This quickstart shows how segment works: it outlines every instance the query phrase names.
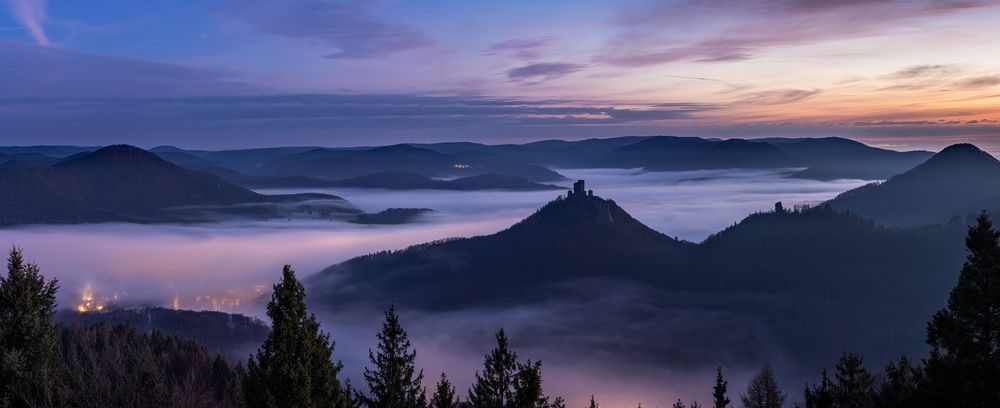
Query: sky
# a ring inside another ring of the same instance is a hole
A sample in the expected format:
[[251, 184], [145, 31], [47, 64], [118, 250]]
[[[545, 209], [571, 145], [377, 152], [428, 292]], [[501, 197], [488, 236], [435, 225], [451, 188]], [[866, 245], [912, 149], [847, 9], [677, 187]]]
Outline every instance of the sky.
[[1000, 141], [1000, 1], [958, 0], [739, 0], [504, 1], [379, 0], [348, 2], [329, 0], [212, 0], [140, 1], [0, 0], [8, 3], [0, 9], [0, 145], [129, 143], [145, 147], [168, 144], [194, 148], [226, 148], [285, 145], [347, 146], [458, 140], [491, 143], [636, 135], [677, 135], [730, 138], [842, 136], [894, 149], [937, 148], [960, 140], [986, 145]]

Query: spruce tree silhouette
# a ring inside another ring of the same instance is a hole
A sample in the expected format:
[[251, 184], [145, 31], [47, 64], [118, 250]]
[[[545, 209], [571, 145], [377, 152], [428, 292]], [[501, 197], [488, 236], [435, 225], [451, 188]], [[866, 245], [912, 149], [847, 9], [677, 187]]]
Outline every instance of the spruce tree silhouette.
[[345, 395], [337, 376], [342, 367], [341, 363], [332, 361], [333, 344], [328, 333], [322, 332], [314, 314], [307, 313], [304, 287], [297, 279], [291, 266], [284, 265], [281, 281], [274, 286], [271, 300], [267, 306], [267, 314], [272, 322], [272, 331], [255, 356], [250, 357], [247, 365], [248, 375], [245, 384], [248, 407], [300, 407], [305, 408], [332, 407], [345, 408], [349, 406], [349, 397]]
[[378, 340], [377, 351], [369, 350], [369, 358], [374, 368], [365, 368], [364, 375], [370, 393], [362, 398], [368, 408], [424, 408], [427, 404], [425, 391], [422, 386], [423, 374], [422, 370], [418, 372], [415, 367], [416, 352], [412, 347], [406, 332], [399, 323], [399, 318], [393, 305], [385, 313], [385, 321], [382, 329], [377, 335]]
[[473, 408], [507, 408], [514, 398], [514, 393], [513, 389], [517, 367], [517, 354], [508, 348], [508, 340], [504, 330], [500, 329], [496, 334], [497, 346], [491, 353], [486, 356], [482, 373], [476, 372], [475, 381], [469, 392], [468, 401]]
[[448, 379], [446, 375], [443, 372], [430, 402], [429, 408], [454, 408], [457, 406], [458, 402], [456, 398], [456, 392], [455, 388]]
[[928, 378], [928, 399], [944, 406], [985, 407], [1000, 407], [1000, 245], [998, 239], [1000, 232], [996, 231], [988, 215], [984, 211], [969, 229], [966, 244], [969, 253], [960, 273], [957, 285], [950, 292], [947, 307], [936, 313], [928, 324], [927, 341], [933, 348], [926, 367]]
[[58, 286], [58, 281], [54, 279], [48, 281], [41, 275], [37, 266], [24, 260], [21, 249], [14, 247], [9, 253], [7, 269], [7, 275], [0, 277], [0, 407], [9, 404], [16, 406], [25, 405], [24, 396], [34, 392], [40, 378], [48, 367], [53, 357], [57, 333], [53, 322]]
[[728, 382], [724, 378], [721, 366], [717, 368], [716, 384], [713, 388], [713, 408], [728, 408], [731, 402], [727, 395]]
[[744, 408], [781, 408], [787, 396], [781, 390], [777, 382], [773, 369], [765, 362], [749, 384], [745, 394], [741, 395], [741, 398]]

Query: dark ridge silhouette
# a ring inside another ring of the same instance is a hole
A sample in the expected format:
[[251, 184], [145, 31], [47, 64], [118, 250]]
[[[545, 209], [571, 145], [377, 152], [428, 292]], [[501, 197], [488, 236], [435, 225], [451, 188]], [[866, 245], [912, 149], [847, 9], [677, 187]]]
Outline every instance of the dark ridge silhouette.
[[884, 179], [911, 169], [923, 162], [934, 154], [924, 151], [899, 152], [871, 147], [859, 142], [842, 138], [830, 137], [828, 138], [810, 138], [792, 142], [771, 142], [775, 145], [808, 163], [808, 168], [792, 175], [794, 177], [810, 179], [827, 180], [842, 178], [867, 179]]
[[[449, 240], [442, 242], [415, 246], [402, 251], [386, 252], [357, 258], [329, 268], [320, 274], [312, 288], [321, 292], [339, 292], [341, 288], [350, 288], [349, 293], [331, 294], [331, 298], [344, 299], [352, 297], [390, 304], [396, 302], [430, 307], [464, 305], [493, 301], [541, 283], [598, 275], [619, 275], [645, 280], [657, 279], [662, 267], [675, 257], [681, 248], [691, 245], [650, 229], [633, 218], [613, 201], [582, 194], [552, 201], [531, 216], [503, 231], [487, 236]], [[341, 282], [331, 287], [319, 283], [325, 276]]]
[[[702, 155], [694, 159], [695, 163], [689, 164], [687, 168], [697, 167], [706, 168], [772, 168], [791, 167], [800, 165], [803, 163], [781, 149], [767, 143], [754, 142], [741, 139], [730, 139], [717, 143]], [[668, 163], [660, 166], [654, 166], [650, 169], [670, 169], [672, 165]]]
[[484, 174], [448, 180], [436, 180], [416, 174], [403, 172], [381, 172], [333, 182], [333, 186], [360, 188], [409, 189], [473, 190], [486, 190], [490, 189], [522, 191], [551, 190], [560, 190], [564, 187], [532, 182], [518, 177], [496, 174]]
[[[221, 151], [186, 150], [171, 146], [160, 146], [152, 150], [167, 160], [194, 170], [211, 172], [238, 184], [281, 187], [315, 185], [322, 180], [341, 180], [385, 171], [414, 173], [431, 178], [461, 177], [493, 173], [517, 177], [534, 182], [560, 181], [566, 178], [549, 168], [641, 168], [656, 171], [671, 171], [738, 168], [779, 169], [801, 167], [806, 169], [790, 174], [794, 177], [825, 180], [842, 178], [883, 179], [910, 169], [930, 157], [932, 153], [922, 151], [900, 152], [872, 147], [844, 138], [771, 138], [748, 140], [666, 136], [627, 136], [613, 138], [572, 141], [548, 140], [518, 145], [513, 144], [491, 145], [467, 142], [457, 142], [345, 148], [287, 147]], [[222, 169], [234, 170], [242, 176], [224, 176]]]
[[158, 331], [165, 335], [195, 341], [213, 354], [220, 354], [232, 361], [242, 361], [262, 343], [270, 331], [269, 327], [258, 319], [237, 314], [207, 311], [174, 310], [158, 307], [137, 309], [118, 309], [99, 312], [80, 313], [69, 310], [59, 311], [55, 317], [56, 322], [68, 326], [77, 325], [86, 327], [101, 324], [112, 326], [127, 324], [140, 333], [150, 334], [154, 331]]
[[60, 159], [38, 153], [30, 152], [26, 153], [0, 153], [0, 166], [7, 167], [18, 167], [47, 165], [59, 160]]
[[[916, 353], [924, 350], [922, 325], [945, 296], [963, 256], [961, 245], [964, 224], [905, 229], [881, 227], [869, 219], [823, 207], [754, 214], [698, 244], [680, 241], [646, 227], [614, 202], [585, 192], [554, 200], [524, 220], [496, 234], [469, 238], [456, 238], [358, 257], [325, 269], [307, 282], [317, 304], [335, 310], [346, 304], [396, 304], [410, 309], [455, 310], [477, 307], [543, 304], [551, 298], [570, 303], [614, 296], [614, 288], [636, 285], [677, 299], [644, 298], [640, 304], [664, 308], [657, 313], [672, 314], [707, 309], [723, 315], [741, 316], [724, 331], [690, 333], [673, 346], [686, 350], [687, 355], [670, 357], [690, 363], [723, 346], [738, 346], [750, 357], [776, 346], [789, 353], [787, 358], [809, 364], [835, 358], [846, 348], [887, 360], [903, 350]], [[624, 311], [583, 309], [568, 320], [601, 321]], [[594, 288], [594, 282], [610, 282]]]
[[874, 183], [843, 193], [828, 203], [834, 208], [853, 212], [887, 225], [909, 226], [960, 221], [983, 210], [1000, 210], [1000, 185], [995, 181], [1000, 180], [1000, 162], [985, 152], [970, 144], [957, 144], [948, 147], [913, 169], [893, 177], [882, 183]]
[[6, 198], [0, 205], [0, 224], [69, 223], [117, 221], [134, 222], [206, 221], [212, 219], [206, 212], [244, 216], [267, 217], [285, 215], [279, 205], [310, 201], [325, 201], [342, 211], [354, 214], [358, 212], [339, 197], [319, 194], [279, 195], [263, 195], [231, 184], [213, 175], [188, 170], [168, 162], [145, 150], [125, 145], [114, 145], [92, 152], [73, 155], [50, 166], [0, 168], [0, 194]]
[[720, 140], [689, 137], [657, 136], [642, 139], [634, 143], [618, 147], [574, 164], [592, 167], [642, 168], [653, 171], [674, 171], [737, 168], [785, 168], [806, 167], [806, 169], [792, 173], [793, 177], [824, 180], [842, 178], [881, 179], [889, 177], [912, 168], [931, 156], [930, 152], [899, 152], [871, 147], [851, 140], [840, 138], [795, 139], [777, 138], [746, 140], [738, 139]]
[[443, 177], [468, 176], [489, 173], [499, 173], [524, 178], [530, 181], [543, 181], [564, 179], [561, 175], [538, 165], [521, 163], [516, 160], [499, 158], [494, 156], [466, 153], [462, 155], [443, 153], [427, 148], [404, 144], [363, 149], [315, 149], [299, 153], [279, 157], [263, 165], [249, 174], [257, 176], [284, 177], [300, 176], [339, 180], [385, 171], [413, 173], [428, 177]]
[[519, 177], [497, 174], [484, 174], [447, 180], [439, 180], [414, 173], [398, 171], [384, 171], [341, 180], [330, 180], [312, 177], [282, 177], [246, 176], [228, 168], [213, 167], [203, 170], [235, 184], [250, 188], [272, 188], [287, 187], [364, 188], [398, 190], [408, 190], [427, 189], [464, 191], [485, 190], [527, 191], [560, 190], [565, 187], [532, 182]]
[[422, 215], [434, 211], [426, 208], [390, 208], [377, 213], [363, 214], [359, 214], [354, 222], [360, 224], [379, 224], [390, 225], [410, 223]]
[[593, 159], [592, 165], [596, 167], [615, 167], [642, 168], [662, 165], [666, 163], [675, 163], [677, 167], [686, 166], [694, 157], [704, 154], [716, 143], [700, 138], [690, 137], [656, 136], [638, 142], [613, 149], [603, 156]]

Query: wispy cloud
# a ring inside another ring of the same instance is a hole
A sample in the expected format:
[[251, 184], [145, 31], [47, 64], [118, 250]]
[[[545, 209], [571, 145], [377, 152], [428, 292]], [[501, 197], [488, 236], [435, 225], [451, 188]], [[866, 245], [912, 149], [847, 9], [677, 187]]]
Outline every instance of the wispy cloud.
[[390, 19], [381, 14], [374, 3], [358, 2], [342, 2], [318, 0], [293, 0], [278, 2], [266, 0], [241, 0], [229, 3], [228, 11], [232, 14], [267, 33], [283, 37], [320, 40], [337, 49], [324, 57], [334, 59], [362, 59], [383, 57], [394, 53], [432, 46], [435, 42], [423, 31], [407, 24]]
[[890, 22], [906, 22], [974, 8], [992, 6], [994, 2], [978, 1], [889, 0], [877, 1], [858, 0], [840, 1], [794, 0], [752, 1], [711, 0], [684, 0], [668, 2], [651, 2], [625, 13], [618, 21], [622, 28], [620, 33], [607, 44], [605, 51], [597, 56], [596, 60], [626, 67], [644, 66], [687, 60], [706, 62], [725, 62], [746, 60], [771, 47], [814, 43], [822, 41], [873, 35], [891, 26]]
[[551, 44], [553, 38], [549, 37], [535, 37], [533, 38], [524, 38], [512, 39], [493, 44], [483, 52], [486, 55], [493, 55], [503, 53], [509, 53], [523, 60], [531, 60], [540, 57], [540, 49]]
[[930, 76], [955, 75], [961, 73], [962, 69], [956, 65], [944, 65], [939, 64], [935, 65], [917, 65], [904, 68], [889, 74], [888, 77], [894, 79], [907, 79], [922, 78]]
[[29, 32], [39, 45], [48, 46], [52, 45], [44, 30], [44, 23], [47, 18], [47, 0], [9, 0], [11, 11], [14, 16]]
[[767, 90], [748, 94], [742, 99], [736, 102], [742, 104], [775, 105], [796, 102], [811, 98], [819, 94], [821, 91], [817, 89], [810, 90], [792, 89], [779, 89], [775, 90]]
[[175, 65], [70, 51], [63, 49], [9, 41], [0, 41], [0, 54], [6, 59], [17, 63], [0, 64], [0, 94], [9, 97], [152, 97], [232, 94], [261, 92], [262, 89], [239, 82], [230, 73]]
[[956, 87], [967, 89], [976, 89], [994, 87], [992, 86], [1000, 85], [1000, 75], [986, 75], [984, 76], [979, 76], [962, 79], [955, 84]]
[[559, 78], [584, 69], [583, 65], [568, 63], [537, 63], [511, 69], [507, 71], [508, 78], [512, 80], [550, 80]]

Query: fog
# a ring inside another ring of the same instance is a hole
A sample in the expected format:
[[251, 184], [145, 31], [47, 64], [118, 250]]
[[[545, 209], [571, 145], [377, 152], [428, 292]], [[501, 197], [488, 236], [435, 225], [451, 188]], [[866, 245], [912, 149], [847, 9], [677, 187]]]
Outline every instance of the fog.
[[[60, 307], [76, 308], [85, 292], [102, 304], [147, 305], [229, 311], [260, 315], [263, 306], [257, 300], [278, 277], [282, 264], [292, 264], [303, 278], [327, 266], [366, 253], [450, 237], [493, 233], [527, 216], [562, 192], [481, 192], [294, 189], [261, 191], [266, 193], [314, 191], [340, 195], [367, 212], [393, 207], [424, 207], [436, 210], [413, 224], [390, 226], [361, 226], [340, 222], [280, 220], [184, 225], [101, 224], [37, 226], [0, 229], [0, 244], [22, 246], [27, 257], [38, 264], [44, 274], [60, 278]], [[594, 393], [603, 406], [668, 406], [679, 396], [707, 401], [714, 376], [714, 361], [732, 366], [730, 396], [734, 401], [760, 356], [765, 356], [789, 382], [787, 391], [798, 396], [803, 368], [785, 365], [780, 350], [748, 349], [769, 342], [767, 338], [740, 338], [754, 331], [727, 335], [723, 329], [734, 322], [753, 328], [752, 318], [672, 294], [619, 282], [576, 282], [570, 290], [588, 290], [598, 294], [590, 303], [545, 302], [513, 308], [464, 310], [433, 313], [400, 312], [420, 352], [418, 359], [430, 385], [446, 370], [463, 394], [484, 355], [493, 347], [493, 331], [506, 327], [522, 359], [543, 359], [547, 392], [566, 395], [571, 405], [581, 406]], [[697, 242], [754, 212], [770, 209], [779, 200], [787, 206], [818, 203], [866, 182], [859, 180], [814, 181], [783, 178], [783, 171], [733, 170], [650, 173], [602, 169], [598, 170], [558, 170], [572, 179], [585, 179], [596, 195], [613, 199], [638, 220], [666, 234]], [[375, 310], [323, 310], [317, 312], [338, 343], [337, 356], [345, 361], [346, 373], [357, 383], [381, 315]], [[702, 356], [690, 343], [714, 334], [723, 339], [717, 346], [719, 356]]]

